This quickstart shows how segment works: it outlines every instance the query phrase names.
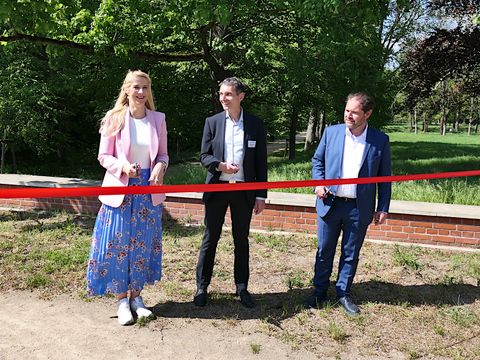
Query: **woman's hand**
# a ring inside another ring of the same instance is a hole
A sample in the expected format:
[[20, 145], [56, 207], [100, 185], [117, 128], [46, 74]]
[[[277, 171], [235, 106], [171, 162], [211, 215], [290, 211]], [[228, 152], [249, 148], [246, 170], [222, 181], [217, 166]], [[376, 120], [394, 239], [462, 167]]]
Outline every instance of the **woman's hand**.
[[123, 171], [128, 177], [133, 178], [138, 178], [141, 170], [140, 165], [136, 163], [131, 163], [133, 164], [125, 164], [123, 167]]
[[158, 162], [154, 167], [152, 171], [150, 176], [149, 181], [153, 183], [153, 185], [161, 185], [163, 184], [163, 180], [166, 169], [166, 164], [163, 162]]

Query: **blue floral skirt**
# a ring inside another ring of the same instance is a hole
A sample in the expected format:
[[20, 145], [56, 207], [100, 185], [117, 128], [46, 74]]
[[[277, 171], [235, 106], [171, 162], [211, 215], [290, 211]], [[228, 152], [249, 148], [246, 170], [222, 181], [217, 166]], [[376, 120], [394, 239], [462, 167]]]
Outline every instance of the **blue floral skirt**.
[[[161, 279], [162, 257], [162, 205], [152, 206], [151, 194], [139, 194], [137, 195], [126, 195], [121, 206], [116, 208], [103, 204], [102, 205], [97, 216], [94, 228], [87, 271], [87, 294], [91, 296], [109, 293], [118, 294], [124, 293], [130, 290], [142, 290], [145, 284], [151, 284]], [[141, 169], [140, 178], [130, 178], [128, 186], [149, 185], [150, 169]]]

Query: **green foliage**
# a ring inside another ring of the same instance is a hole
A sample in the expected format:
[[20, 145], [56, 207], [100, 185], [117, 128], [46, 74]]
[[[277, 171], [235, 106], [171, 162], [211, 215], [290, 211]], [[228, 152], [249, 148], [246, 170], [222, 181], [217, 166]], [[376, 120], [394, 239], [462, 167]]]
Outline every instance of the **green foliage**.
[[466, 274], [467, 275], [473, 277], [477, 282], [477, 286], [480, 286], [480, 257], [470, 257], [466, 262], [467, 269]]
[[[406, 174], [416, 174], [472, 170], [478, 169], [478, 159], [480, 152], [478, 145], [480, 141], [477, 136], [469, 136], [464, 133], [452, 134], [445, 136], [433, 133], [417, 134], [398, 131], [389, 133], [392, 144], [392, 151], [393, 171], [395, 175]], [[477, 177], [457, 178], [410, 182], [395, 183], [393, 189], [394, 199], [420, 201], [453, 203], [471, 205], [480, 205], [479, 187], [480, 183]]]
[[[288, 4], [281, 1], [271, 1], [263, 2], [245, 1], [234, 6], [228, 1], [171, 1], [167, 3], [146, 1], [109, 0], [88, 2], [63, 0], [54, 6], [44, 1], [29, 4], [35, 14], [39, 12], [43, 16], [34, 17], [23, 27], [13, 27], [17, 32], [21, 28], [28, 33], [35, 33], [54, 37], [58, 36], [82, 43], [93, 44], [97, 50], [106, 50], [112, 46], [116, 55], [121, 57], [139, 51], [161, 52], [166, 51], [180, 51], [199, 49], [199, 33], [191, 30], [210, 26], [211, 53], [221, 65], [243, 74], [249, 65], [241, 55], [247, 53], [259, 65], [279, 64], [282, 70], [272, 84], [277, 88], [287, 81], [286, 86], [302, 87], [306, 95], [314, 94], [310, 89], [326, 82], [337, 84], [339, 79], [350, 79], [351, 66], [373, 68], [371, 56], [368, 60], [362, 55], [370, 50], [368, 42], [356, 40], [358, 31], [376, 32], [374, 25], [379, 22], [378, 12], [369, 10], [372, 4], [363, 3], [356, 7], [345, 5], [336, 0], [304, 1]], [[25, 2], [7, 1], [12, 10], [10, 16], [27, 20], [22, 15], [25, 11]], [[350, 56], [343, 58], [345, 73], [340, 72], [336, 66], [330, 68], [328, 74], [323, 71], [325, 65], [332, 66], [336, 61], [328, 56], [341, 56], [348, 52]], [[362, 14], [365, 23], [352, 25], [345, 13]], [[344, 47], [359, 44], [358, 50], [365, 50], [358, 53]], [[42, 31], [35, 30], [37, 25], [51, 24]], [[306, 68], [313, 72], [311, 76], [305, 77]], [[354, 75], [354, 86], [359, 77], [360, 72]], [[375, 38], [371, 32], [366, 38]], [[337, 48], [327, 48], [336, 43]], [[269, 60], [261, 55], [268, 54]], [[369, 74], [368, 70], [360, 74]], [[362, 60], [362, 65], [355, 63]], [[341, 54], [334, 53], [341, 50]]]
[[333, 322], [329, 322], [328, 327], [328, 333], [330, 337], [334, 340], [338, 342], [342, 342], [346, 340], [349, 336], [348, 334], [343, 328], [332, 321]]
[[[0, 129], [2, 133], [6, 130], [8, 137], [14, 140], [18, 148], [22, 151], [22, 144], [31, 149], [41, 156], [55, 151], [57, 143], [60, 147], [65, 140], [58, 125], [58, 117], [61, 113], [54, 114], [59, 106], [59, 97], [48, 87], [49, 75], [44, 69], [46, 64], [44, 58], [45, 54], [40, 47], [24, 44], [16, 44], [11, 47], [1, 47], [0, 91], [1, 95], [0, 100]], [[32, 56], [25, 56], [27, 52]]]
[[[72, 215], [56, 214], [43, 215], [44, 219], [37, 213], [18, 212], [20, 213], [10, 213], [2, 217], [4, 227], [0, 229], [1, 237], [5, 240], [0, 243], [0, 248], [5, 249], [0, 255], [0, 264], [8, 269], [15, 269], [20, 278], [15, 280], [15, 287], [20, 289], [72, 287], [73, 280], [77, 281], [79, 274], [84, 278], [85, 266], [88, 256], [88, 250], [90, 245], [91, 229], [93, 225], [90, 218], [85, 222], [86, 218], [82, 220], [78, 217], [74, 222]], [[55, 221], [49, 221], [54, 217]]]
[[289, 290], [297, 289], [300, 288], [304, 288], [310, 286], [312, 276], [309, 274], [303, 271], [290, 271], [286, 276], [286, 284]]
[[206, 175], [206, 169], [199, 164], [179, 164], [168, 169], [165, 178], [165, 184], [171, 184], [169, 185], [180, 184], [200, 184], [204, 183]]
[[250, 346], [253, 354], [255, 354], [255, 355], [260, 353], [261, 349], [261, 345], [256, 343], [251, 343]]
[[442, 326], [435, 326], [434, 329], [435, 334], [442, 336], [442, 337], [446, 335], [445, 330]]
[[480, 13], [478, 14], [472, 15], [472, 22], [476, 25], [480, 25]]
[[[336, 122], [340, 117], [345, 97], [350, 91], [365, 90], [376, 96], [378, 105], [372, 122], [379, 127], [390, 119], [389, 105], [400, 86], [394, 73], [384, 68], [392, 53], [392, 47], [401, 36], [413, 32], [413, 26], [397, 15], [407, 14], [417, 8], [408, 1], [381, 1], [359, 0], [354, 3], [336, 0], [306, 0], [290, 2], [276, 0], [231, 2], [224, 0], [181, 0], [162, 1], [140, 0], [39, 0], [1, 0], [0, 32], [8, 42], [2, 49], [0, 77], [0, 112], [10, 123], [0, 124], [0, 130], [7, 128], [22, 149], [20, 162], [36, 165], [40, 157], [74, 168], [82, 158], [83, 173], [97, 173], [83, 163], [94, 162], [98, 141], [98, 121], [112, 105], [127, 69], [139, 68], [151, 73], [157, 108], [167, 114], [170, 152], [177, 155], [189, 148], [198, 148], [205, 116], [219, 109], [216, 92], [218, 82], [228, 75], [236, 75], [244, 79], [249, 88], [244, 107], [261, 115], [270, 134], [283, 137], [305, 127], [310, 109], [320, 109], [326, 112], [328, 122]], [[24, 37], [36, 45], [13, 43], [16, 33]], [[385, 46], [385, 36], [395, 34]], [[181, 56], [193, 56], [185, 61]]]
[[395, 264], [399, 265], [411, 270], [416, 271], [420, 270], [423, 266], [423, 264], [419, 262], [418, 257], [421, 253], [420, 248], [416, 247], [409, 247], [409, 248], [397, 245], [395, 245], [393, 255], [393, 259]]
[[26, 280], [26, 282], [27, 288], [32, 289], [41, 288], [47, 286], [51, 281], [49, 277], [43, 274], [39, 273], [35, 273], [33, 274], [28, 276]]
[[280, 250], [286, 250], [288, 247], [289, 242], [289, 238], [285, 237], [275, 236], [277, 235], [266, 233], [255, 233], [254, 232], [253, 237], [257, 243], [261, 244], [268, 247], [268, 248]]
[[154, 314], [149, 315], [151, 316], [138, 318], [136, 322], [137, 326], [141, 328], [144, 327], [148, 326], [148, 325], [151, 321], [155, 319], [155, 318]]
[[455, 323], [463, 327], [469, 327], [476, 323], [478, 323], [479, 319], [475, 312], [466, 307], [462, 306], [453, 306], [455, 307], [444, 308], [442, 312], [444, 316], [451, 319]]
[[88, 257], [86, 251], [89, 245], [89, 241], [74, 242], [71, 247], [66, 249], [61, 249], [51, 250], [46, 252], [42, 255], [45, 259], [44, 271], [48, 274], [58, 271], [66, 271], [73, 270], [85, 264]]

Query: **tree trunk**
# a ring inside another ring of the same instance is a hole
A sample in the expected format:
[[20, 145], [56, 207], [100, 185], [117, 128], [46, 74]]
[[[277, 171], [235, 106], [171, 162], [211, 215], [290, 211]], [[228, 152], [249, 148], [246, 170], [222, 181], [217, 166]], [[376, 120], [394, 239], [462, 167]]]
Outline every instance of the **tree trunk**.
[[473, 95], [470, 100], [470, 112], [469, 116], [468, 131], [468, 135], [471, 135], [472, 125], [474, 121], [474, 100]]
[[11, 139], [7, 139], [7, 129], [4, 129], [3, 138], [4, 139], [0, 139], [1, 147], [0, 173], [1, 174], [3, 174], [6, 169], [5, 158], [7, 150], [10, 150], [12, 157], [12, 164], [13, 166], [12, 173], [17, 173], [17, 168], [15, 152], [15, 145], [13, 140]]
[[318, 110], [313, 108], [310, 111], [307, 128], [305, 141], [304, 145], [304, 149], [305, 151], [311, 148], [314, 143], [316, 139], [316, 129], [318, 126], [318, 115], [317, 117]]
[[202, 27], [200, 31], [200, 44], [202, 48], [203, 52], [203, 59], [207, 64], [210, 70], [210, 90], [212, 98], [212, 103], [214, 111], [218, 112], [222, 110], [222, 107], [219, 101], [217, 94], [218, 88], [218, 84], [222, 81], [227, 77], [227, 72], [223, 65], [214, 57], [211, 51], [211, 40], [212, 34], [211, 30], [214, 25], [215, 24], [211, 23], [206, 26]]
[[[1, 152], [0, 169], [0, 173], [4, 174], [5, 158], [6, 146], [6, 142], [4, 141], [3, 141], [1, 143]], [[6, 128], [4, 131], [3, 140], [6, 140], [6, 135], [7, 133]]]
[[421, 130], [425, 133], [428, 132], [428, 124], [427, 117], [427, 113], [426, 110], [423, 114], [423, 129]]
[[416, 134], [418, 134], [418, 130], [417, 113], [417, 109], [418, 108], [414, 107], [414, 114], [413, 118], [414, 132]]
[[318, 115], [319, 115], [319, 125], [317, 128], [317, 134], [316, 138], [318, 142], [319, 141], [325, 129], [326, 125], [325, 111], [323, 110], [321, 110]]
[[442, 81], [442, 87], [441, 104], [441, 108], [440, 127], [440, 134], [445, 137], [446, 131], [446, 106], [445, 102], [446, 92], [446, 86], [445, 81]]
[[475, 134], [478, 133], [478, 125], [480, 122], [480, 111], [478, 108], [477, 110], [477, 117], [474, 122], [475, 128], [474, 126], [473, 131]]
[[478, 99], [480, 98], [476, 98], [475, 101], [475, 105], [477, 108], [477, 117], [474, 122], [475, 122], [475, 133], [477, 133], [478, 129], [478, 125], [480, 122], [480, 108], [478, 106]]
[[461, 101], [458, 101], [458, 105], [456, 110], [454, 123], [454, 127], [453, 127], [455, 132], [458, 132], [459, 128], [459, 126], [461, 110], [462, 104], [461, 106]]
[[296, 104], [293, 104], [292, 107], [290, 118], [289, 140], [289, 154], [288, 159], [291, 160], [295, 159], [296, 141], [297, 124], [298, 120], [298, 109]]

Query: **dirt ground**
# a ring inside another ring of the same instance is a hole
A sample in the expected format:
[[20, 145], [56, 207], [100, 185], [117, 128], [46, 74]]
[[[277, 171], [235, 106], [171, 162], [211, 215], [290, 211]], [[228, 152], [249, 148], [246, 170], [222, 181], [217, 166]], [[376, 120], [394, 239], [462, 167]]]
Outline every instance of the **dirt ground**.
[[[157, 318], [155, 326], [150, 323], [143, 327], [136, 325], [122, 327], [118, 325], [115, 312], [114, 301], [110, 299], [97, 299], [90, 302], [68, 295], [59, 295], [47, 300], [41, 298], [39, 293], [23, 291], [15, 291], [4, 294], [0, 299], [0, 359], [114, 359], [120, 358], [145, 359], [300, 359], [318, 359], [314, 354], [304, 350], [292, 350], [289, 346], [277, 339], [261, 333], [251, 331], [250, 322], [259, 321], [254, 319], [246, 320], [239, 326], [228, 326], [211, 319], [193, 318]], [[341, 354], [341, 359], [360, 359], [355, 353]], [[401, 353], [392, 353], [390, 359], [405, 359]], [[259, 344], [259, 351], [256, 355], [251, 348]]]
[[0, 225], [0, 359], [115, 359], [119, 358], [164, 359], [336, 359], [353, 360], [382, 359], [463, 360], [480, 359], [480, 253], [434, 249], [367, 242], [362, 249], [361, 265], [358, 270], [352, 293], [361, 307], [362, 315], [355, 318], [347, 317], [335, 303], [334, 283], [329, 292], [330, 302], [323, 309], [311, 311], [303, 309], [302, 302], [311, 292], [312, 267], [316, 249], [314, 237], [298, 234], [283, 236], [267, 233], [254, 233], [251, 237], [251, 278], [248, 287], [258, 305], [253, 309], [243, 308], [233, 293], [233, 240], [227, 231], [219, 244], [213, 280], [209, 288], [209, 304], [204, 308], [195, 307], [192, 302], [195, 285], [195, 266], [203, 229], [176, 223], [165, 223], [163, 276], [161, 281], [146, 287], [142, 294], [146, 303], [158, 317], [147, 323], [121, 327], [117, 321], [114, 297], [85, 298], [85, 258], [91, 234], [92, 219], [74, 218], [66, 214], [51, 214], [40, 218], [34, 214], [4, 213]]
[[[89, 358], [102, 359], [127, 358], [158, 359], [314, 359], [313, 355], [303, 351], [291, 351], [285, 344], [261, 334], [251, 334], [236, 327], [228, 331], [211, 325], [211, 321], [202, 319], [162, 319], [160, 329], [135, 325], [123, 327], [118, 325], [113, 300], [96, 300], [89, 303], [71, 296], [61, 295], [45, 301], [34, 293], [16, 291], [5, 294], [0, 299], [0, 321], [2, 325], [0, 347], [0, 359], [85, 359]], [[254, 355], [251, 348], [252, 343], [262, 345], [259, 355]]]

